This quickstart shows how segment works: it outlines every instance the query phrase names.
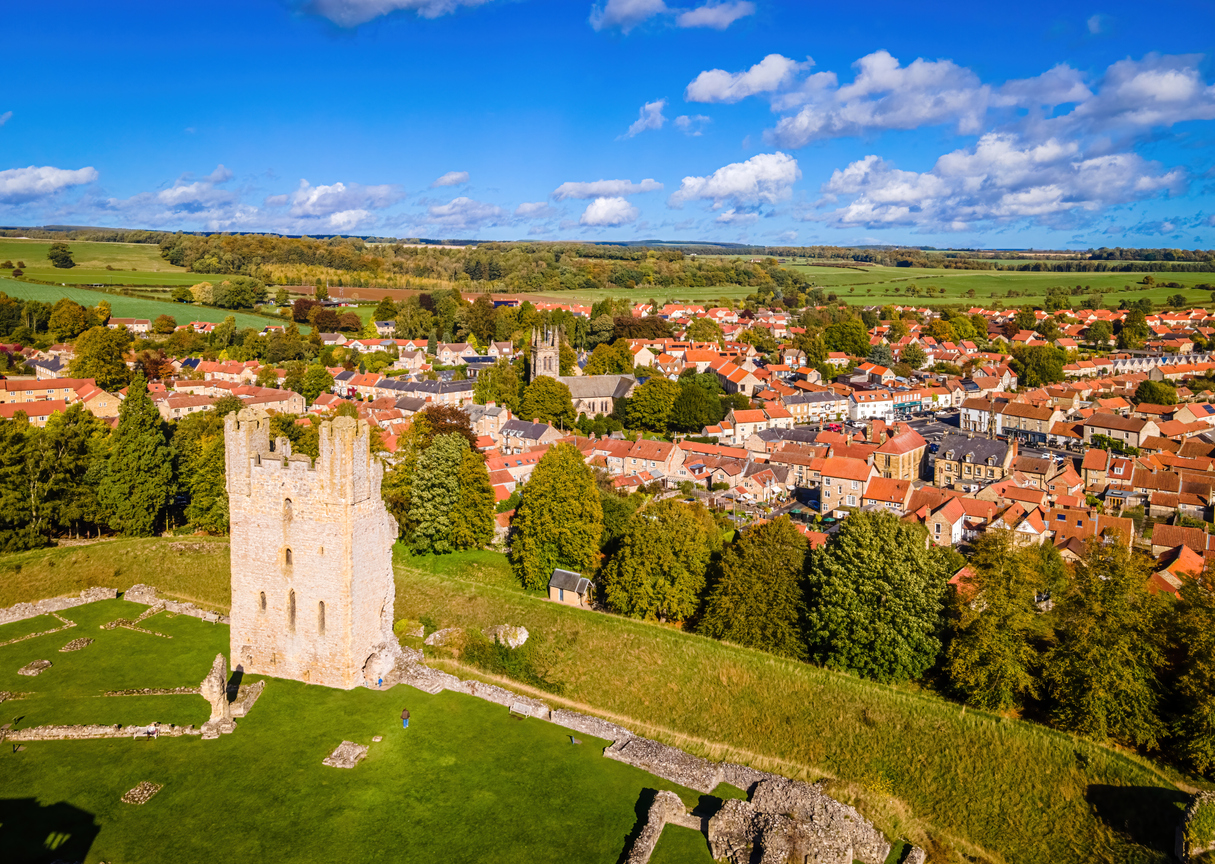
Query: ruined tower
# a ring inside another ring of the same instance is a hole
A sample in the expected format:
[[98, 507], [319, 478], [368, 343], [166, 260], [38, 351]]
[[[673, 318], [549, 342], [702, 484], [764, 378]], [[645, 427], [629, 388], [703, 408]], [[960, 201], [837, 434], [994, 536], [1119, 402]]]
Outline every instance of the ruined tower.
[[382, 465], [372, 454], [367, 423], [342, 416], [320, 426], [318, 460], [291, 452], [287, 438], [269, 439], [270, 416], [258, 409], [245, 409], [225, 417], [226, 468], [231, 528], [231, 660], [246, 672], [348, 689], [374, 680], [385, 654], [397, 645], [392, 633], [394, 586], [390, 552], [398, 527], [381, 502]]
[[560, 330], [546, 327], [541, 329], [533, 329], [531, 347], [531, 380], [535, 380], [538, 376], [558, 377], [560, 373]]

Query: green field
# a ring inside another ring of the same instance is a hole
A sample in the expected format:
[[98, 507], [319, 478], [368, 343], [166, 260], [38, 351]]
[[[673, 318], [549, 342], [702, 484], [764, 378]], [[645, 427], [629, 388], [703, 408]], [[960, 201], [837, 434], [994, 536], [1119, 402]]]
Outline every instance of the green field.
[[[575, 746], [564, 728], [541, 721], [513, 719], [502, 706], [447, 691], [434, 697], [403, 686], [385, 692], [337, 690], [272, 679], [248, 717], [238, 719], [236, 732], [208, 742], [193, 736], [136, 741], [129, 739], [26, 743], [20, 752], [7, 744], [0, 752], [0, 848], [4, 862], [212, 862], [216, 860], [271, 862], [616, 862], [636, 821], [647, 790], [671, 789], [693, 808], [703, 796], [601, 755], [608, 742], [583, 735]], [[98, 626], [117, 617], [133, 618], [146, 607], [115, 599], [62, 612], [79, 627], [0, 648], [0, 689], [31, 694], [5, 704], [7, 721], [19, 729], [46, 723], [91, 722], [133, 725], [154, 722], [201, 725], [210, 714], [205, 700], [192, 695], [99, 697], [104, 690], [198, 686], [216, 653], [228, 653], [228, 627], [161, 612], [140, 624], [172, 638]], [[324, 766], [321, 760], [344, 739], [370, 745], [369, 756], [352, 771]], [[164, 787], [142, 807], [119, 802], [124, 793], [146, 779]], [[17, 676], [16, 669], [35, 659], [51, 659], [54, 666], [35, 678]], [[67, 641], [86, 635], [97, 641], [78, 652], [58, 653]], [[696, 837], [663, 838], [664, 850], [676, 855]], [[403, 731], [398, 718], [403, 706], [412, 712], [410, 728]], [[740, 791], [721, 786], [717, 796], [739, 796]], [[0, 626], [0, 642], [16, 626]]]
[[[251, 327], [259, 330], [275, 321], [260, 316], [220, 309], [143, 298], [131, 297], [78, 287], [36, 284], [0, 277], [0, 290], [12, 297], [28, 300], [36, 300], [53, 304], [64, 296], [84, 306], [92, 307], [104, 300], [109, 301], [113, 317], [154, 319], [163, 314], [169, 314], [180, 324], [196, 321], [222, 322], [227, 316], [233, 315], [236, 319], [238, 327]], [[305, 332], [309, 329], [305, 326], [300, 329]]]
[[[1183, 289], [1146, 288], [1138, 283], [1147, 273], [1058, 273], [911, 268], [874, 266], [863, 269], [798, 265], [790, 265], [817, 285], [834, 292], [844, 301], [854, 304], [875, 304], [898, 303], [921, 305], [928, 303], [969, 303], [990, 307], [998, 301], [1007, 307], [1043, 302], [1049, 287], [1064, 287], [1070, 291], [1079, 285], [1096, 290], [1104, 288], [1106, 304], [1147, 297], [1159, 305], [1174, 294], [1182, 293], [1190, 305], [1211, 304], [1211, 290], [1191, 287], [1200, 284], [1215, 284], [1215, 273], [1151, 273], [1157, 282], [1178, 282]], [[940, 293], [931, 298], [923, 294], [909, 299], [905, 293], [910, 285], [936, 287]], [[1021, 293], [1020, 297], [1007, 297], [1009, 290]], [[1076, 306], [1084, 299], [1082, 295], [1075, 297]], [[975, 292], [974, 298], [967, 297], [970, 290]]]
[[[68, 241], [76, 266], [69, 269], [55, 268], [47, 258], [47, 250], [53, 241], [0, 238], [0, 261], [10, 260], [14, 265], [23, 260], [26, 265], [25, 272], [31, 278], [70, 284], [139, 285], [193, 285], [205, 278], [172, 265], [161, 257], [158, 244], [145, 244]], [[108, 264], [116, 269], [106, 269]]]
[[[397, 618], [429, 619], [439, 626], [486, 626], [504, 623], [525, 625], [564, 695], [536, 694], [551, 702], [591, 711], [653, 737], [712, 758], [727, 759], [801, 778], [828, 777], [834, 795], [858, 806], [888, 834], [926, 846], [933, 861], [1052, 862], [1165, 862], [1184, 795], [1173, 784], [1184, 779], [1144, 759], [1010, 718], [973, 711], [915, 689], [884, 686], [685, 633], [669, 627], [558, 606], [515, 587], [503, 555], [487, 552], [413, 559], [397, 551]], [[166, 539], [123, 540], [0, 557], [0, 605], [72, 592], [93, 584], [125, 588], [137, 580], [157, 584], [164, 593], [223, 610], [230, 600], [224, 541], [187, 537], [188, 544]], [[431, 662], [465, 677], [485, 677], [451, 659]]]

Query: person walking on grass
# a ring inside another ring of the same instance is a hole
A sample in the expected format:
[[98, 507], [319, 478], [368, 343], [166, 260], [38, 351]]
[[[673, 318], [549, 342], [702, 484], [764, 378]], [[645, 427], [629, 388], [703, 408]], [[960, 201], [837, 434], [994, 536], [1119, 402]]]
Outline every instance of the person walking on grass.
[[403, 728], [407, 729], [409, 726], [410, 717], [410, 713], [408, 709], [404, 709], [401, 714], [401, 718], [403, 723]]

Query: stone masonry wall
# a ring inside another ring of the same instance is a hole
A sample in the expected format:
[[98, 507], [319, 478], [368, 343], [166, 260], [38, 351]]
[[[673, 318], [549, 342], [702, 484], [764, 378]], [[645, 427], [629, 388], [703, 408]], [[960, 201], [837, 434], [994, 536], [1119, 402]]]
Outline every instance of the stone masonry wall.
[[231, 524], [232, 622], [231, 661], [249, 672], [348, 689], [364, 683], [364, 666], [379, 649], [397, 643], [391, 634], [394, 587], [390, 551], [398, 530], [380, 498], [382, 466], [370, 451], [370, 430], [365, 422], [343, 417], [321, 425], [320, 456], [315, 463], [305, 455], [292, 455], [286, 438], [269, 443], [269, 415], [252, 408], [226, 418], [225, 433]]

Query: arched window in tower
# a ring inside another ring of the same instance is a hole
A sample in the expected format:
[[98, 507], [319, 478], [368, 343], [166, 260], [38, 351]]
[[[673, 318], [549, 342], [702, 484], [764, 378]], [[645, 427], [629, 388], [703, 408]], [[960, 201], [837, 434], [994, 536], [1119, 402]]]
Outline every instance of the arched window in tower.
[[264, 591], [260, 593], [260, 609], [263, 614], [266, 610], [267, 603], [266, 595]]
[[318, 633], [323, 636], [325, 632], [325, 603], [322, 601], [318, 603]]
[[291, 548], [286, 548], [284, 556], [284, 564], [287, 566], [291, 566], [293, 563], [293, 556]]
[[294, 631], [296, 618], [296, 599], [294, 590], [290, 590], [288, 597], [288, 626], [289, 630]]
[[285, 498], [283, 506], [283, 520], [288, 523], [292, 521], [293, 517], [293, 504], [291, 498]]

